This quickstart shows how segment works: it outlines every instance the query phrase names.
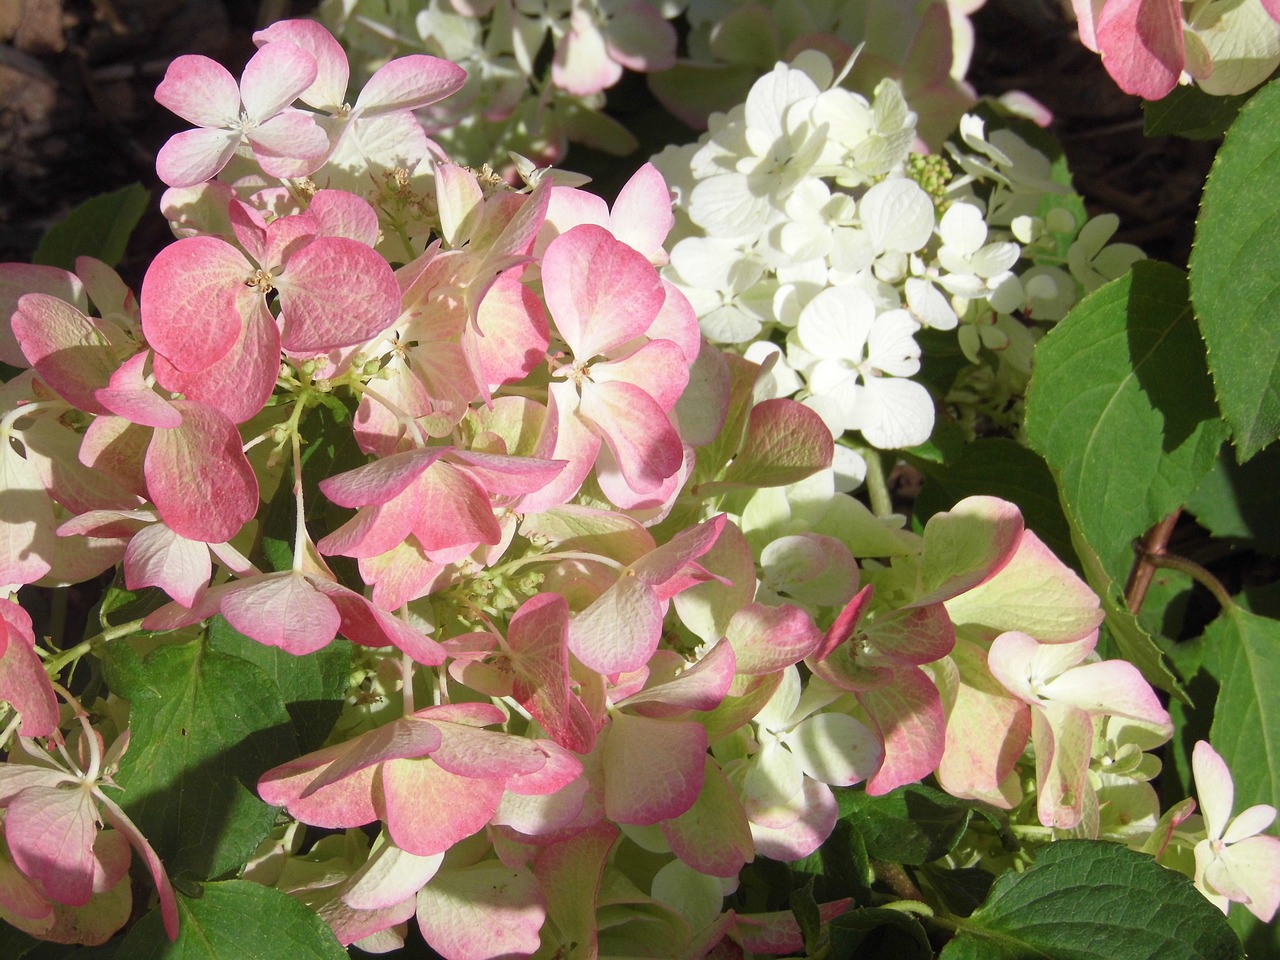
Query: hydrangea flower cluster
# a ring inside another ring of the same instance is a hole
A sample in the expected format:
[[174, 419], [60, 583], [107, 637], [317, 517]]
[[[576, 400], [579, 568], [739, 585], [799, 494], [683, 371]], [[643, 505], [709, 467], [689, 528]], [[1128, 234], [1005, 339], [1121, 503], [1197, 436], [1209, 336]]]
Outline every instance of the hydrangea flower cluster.
[[[345, 711], [321, 747], [260, 772], [256, 792], [290, 819], [263, 839], [241, 876], [298, 898], [346, 944], [381, 953], [401, 946], [410, 920], [447, 960], [562, 953], [708, 956], [720, 946], [776, 956], [804, 946], [791, 913], [740, 915], [722, 904], [756, 856], [791, 862], [815, 852], [837, 823], [836, 789], [859, 784], [874, 797], [931, 776], [952, 796], [989, 802], [1042, 842], [1068, 836], [1193, 844], [1196, 880], [1209, 894], [1273, 913], [1280, 889], [1275, 846], [1256, 807], [1231, 821], [1229, 775], [1207, 746], [1197, 754], [1205, 820], [1162, 820], [1149, 781], [1171, 718], [1135, 666], [1098, 657], [1099, 600], [1000, 499], [972, 496], [910, 533], [837, 490], [833, 434], [849, 427], [845, 397], [888, 374], [907, 386], [918, 312], [955, 327], [957, 296], [974, 303], [1014, 284], [1015, 244], [986, 234], [993, 217], [1022, 218], [1016, 145], [968, 126], [966, 164], [1003, 186], [980, 206], [957, 195], [938, 226], [934, 198], [899, 169], [913, 137], [909, 109], [891, 84], [870, 105], [801, 69], [779, 65], [740, 114], [719, 123], [690, 171], [673, 179], [692, 210], [734, 230], [768, 219], [756, 257], [808, 251], [823, 273], [811, 286], [773, 259], [776, 301], [791, 311], [812, 406], [776, 395], [763, 365], [716, 346], [700, 332], [697, 306], [721, 290], [692, 284], [679, 244], [669, 256], [681, 285], [662, 274], [676, 216], [660, 170], [646, 163], [611, 204], [544, 171], [522, 187], [439, 158], [416, 172], [418, 225], [313, 178], [326, 170], [376, 174], [383, 157], [413, 156], [425, 142], [410, 109], [460, 87], [457, 68], [419, 55], [384, 66], [348, 110], [341, 52], [309, 23], [289, 20], [257, 35], [262, 47], [239, 84], [199, 57], [175, 61], [159, 95], [197, 125], [161, 154], [162, 173], [178, 182], [161, 200], [177, 238], [149, 266], [137, 297], [104, 263], [81, 257], [74, 271], [9, 264], [0, 268], [1, 359], [23, 370], [2, 389], [0, 584], [73, 583], [120, 565], [125, 586], [165, 602], [96, 643], [206, 644], [196, 625], [219, 616], [250, 640], [301, 657], [347, 637], [359, 660]], [[54, 678], [92, 643], [42, 662], [28, 616], [0, 600], [0, 694], [12, 712], [0, 774], [0, 918], [46, 939], [99, 944], [130, 917], [128, 862], [135, 849], [154, 878], [167, 930], [176, 932], [176, 899], [157, 856], [123, 811], [109, 774], [130, 740], [118, 698], [74, 708], [64, 733]], [[915, 414], [910, 397], [870, 390], [882, 419], [856, 412], [864, 435]], [[316, 475], [309, 452], [326, 417], [325, 441], [353, 448], [356, 464]], [[266, 549], [262, 519], [283, 504], [292, 538], [284, 556]], [[746, 243], [735, 234], [698, 241], [737, 263]], [[748, 343], [766, 323], [728, 310], [733, 321]], [[218, 108], [193, 107], [213, 86]]]
[[[542, 164], [559, 162], [571, 141], [622, 155], [637, 148], [634, 135], [602, 111], [608, 90], [617, 84], [626, 70], [647, 75], [650, 90], [671, 114], [696, 129], [705, 129], [708, 115], [740, 101], [756, 77], [806, 48], [820, 49], [841, 62], [860, 44], [868, 48], [854, 80], [870, 90], [882, 76], [900, 77], [914, 106], [925, 114], [919, 130], [937, 146], [976, 98], [964, 80], [974, 42], [968, 17], [984, 0], [928, 0], [907, 11], [897, 2], [796, 4], [779, 0], [740, 4], [687, 0], [436, 0], [416, 5], [349, 0], [326, 0], [319, 8], [320, 20], [369, 64], [382, 64], [389, 48], [424, 51], [463, 66], [468, 77], [462, 92], [419, 113], [431, 134], [456, 161], [479, 166], [515, 152]], [[684, 47], [677, 57], [676, 17], [688, 27]]]
[[974, 364], [994, 357], [994, 372], [1006, 395], [1019, 395], [1026, 384], [1036, 332], [1025, 320], [1055, 321], [1083, 294], [1124, 273], [1141, 252], [1126, 244], [1105, 245], [1119, 221], [1107, 214], [1083, 224], [1056, 198], [1067, 190], [1053, 179], [1050, 161], [1009, 129], [988, 133], [976, 114], [960, 119], [960, 144], [947, 144], [947, 155], [913, 153], [917, 119], [896, 82], [883, 79], [869, 100], [844, 88], [826, 56], [810, 51], [757, 80], [744, 104], [712, 119], [710, 130], [696, 144], [668, 148], [653, 160], [676, 190], [678, 217], [670, 264], [663, 273], [688, 296], [710, 341], [734, 346], [757, 363], [776, 353], [771, 382], [776, 396], [796, 395], [822, 416], [836, 438], [855, 431], [868, 446], [883, 449], [911, 447], [927, 440], [934, 426], [934, 401], [925, 387], [910, 378], [920, 370], [921, 349], [914, 336], [922, 329], [956, 330], [963, 353]]

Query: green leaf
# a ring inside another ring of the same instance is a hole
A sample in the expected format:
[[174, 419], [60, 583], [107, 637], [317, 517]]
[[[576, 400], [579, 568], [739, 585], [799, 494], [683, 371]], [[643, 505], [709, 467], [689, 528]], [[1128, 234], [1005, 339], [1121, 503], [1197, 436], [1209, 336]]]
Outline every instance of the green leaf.
[[935, 513], [947, 510], [967, 496], [988, 495], [1001, 497], [1018, 505], [1026, 522], [1058, 557], [1070, 564], [1078, 565], [1071, 543], [1070, 529], [1055, 492], [1052, 475], [1040, 456], [1017, 442], [1002, 438], [990, 438], [967, 444], [955, 459], [942, 465], [919, 463], [927, 481], [914, 505], [915, 517], [923, 522]]
[[989, 898], [969, 919], [960, 921], [957, 935], [943, 950], [940, 960], [1028, 960], [1033, 957], [1060, 960], [1133, 960], [1226, 960], [1243, 957], [1242, 947], [1223, 915], [1196, 890], [1189, 878], [1160, 866], [1150, 857], [1105, 841], [1060, 841], [1042, 849], [1035, 864], [1021, 873], [1007, 872], [996, 880]]
[[1280, 701], [1275, 694], [1280, 687], [1280, 623], [1232, 604], [1205, 632], [1206, 644], [1217, 653], [1219, 688], [1210, 741], [1230, 767], [1235, 783], [1235, 808], [1237, 812], [1253, 804], [1280, 805]]
[[1176, 135], [1187, 139], [1204, 140], [1216, 139], [1222, 136], [1235, 120], [1243, 104], [1249, 100], [1250, 94], [1227, 96], [1213, 96], [1195, 86], [1175, 86], [1173, 91], [1159, 101], [1147, 101], [1142, 104], [1144, 119], [1144, 134], [1149, 137]]
[[122, 259], [130, 236], [148, 206], [151, 194], [137, 182], [122, 189], [92, 197], [75, 208], [60, 222], [49, 229], [42, 238], [34, 254], [33, 263], [74, 270], [77, 256], [92, 256], [113, 267]]
[[121, 945], [120, 956], [157, 960], [348, 960], [348, 955], [324, 921], [313, 910], [280, 891], [247, 881], [232, 880], [205, 885], [199, 898], [178, 897], [180, 923], [178, 939], [172, 943], [166, 938], [158, 910], [148, 914], [130, 933]]
[[1280, 308], [1280, 194], [1273, 188], [1280, 176], [1280, 158], [1276, 132], [1280, 125], [1280, 82], [1273, 81], [1253, 94], [1226, 135], [1204, 189], [1190, 264], [1192, 298], [1208, 350], [1209, 364], [1223, 416], [1233, 429], [1238, 460], [1243, 462], [1280, 435], [1280, 325], [1274, 321]]
[[155, 649], [134, 669], [118, 671], [116, 693], [130, 702], [131, 741], [116, 779], [123, 791], [120, 802], [159, 853], [171, 875], [213, 879], [241, 866], [273, 826], [276, 810], [256, 797], [256, 781], [264, 771], [299, 755], [288, 715], [275, 683], [255, 665], [220, 652], [199, 640]]
[[871, 797], [861, 790], [837, 790], [841, 818], [860, 834], [870, 857], [887, 861], [915, 865], [935, 860], [950, 852], [967, 828], [973, 811], [971, 805], [934, 789], [920, 785], [908, 785], [881, 796]]
[[910, 912], [886, 907], [849, 910], [829, 923], [830, 939], [829, 960], [927, 960], [935, 955], [926, 934], [918, 919]]
[[297, 733], [300, 753], [307, 753], [319, 748], [324, 742], [341, 712], [351, 676], [352, 643], [340, 637], [314, 653], [298, 656], [248, 638], [236, 630], [220, 615], [211, 620], [207, 634], [210, 649], [231, 655], [255, 664], [276, 684]]
[[814, 880], [811, 876], [805, 885], [792, 891], [790, 898], [790, 907], [803, 936], [806, 952], [812, 954], [818, 945], [821, 927], [821, 919], [817, 902], [814, 897]]
[[870, 862], [861, 834], [845, 820], [838, 820], [832, 832], [816, 852], [790, 865], [795, 875], [815, 877], [815, 896], [824, 901], [851, 897], [865, 904], [872, 899]]
[[1026, 435], [1030, 446], [1042, 455], [1057, 478], [1064, 512], [1095, 552], [1111, 582], [1123, 583], [1133, 562], [1132, 540], [1185, 502], [1210, 468], [1227, 431], [1218, 418], [1204, 364], [1204, 353], [1187, 300], [1187, 282], [1182, 272], [1166, 264], [1141, 260], [1130, 275], [1104, 286], [1079, 304], [1036, 348], [1035, 367], [1027, 398]]
[[1251, 548], [1272, 556], [1280, 556], [1280, 486], [1275, 482], [1280, 473], [1280, 444], [1267, 448], [1244, 464], [1237, 463], [1224, 447], [1210, 472], [1187, 504], [1199, 523], [1216, 537], [1248, 540]]

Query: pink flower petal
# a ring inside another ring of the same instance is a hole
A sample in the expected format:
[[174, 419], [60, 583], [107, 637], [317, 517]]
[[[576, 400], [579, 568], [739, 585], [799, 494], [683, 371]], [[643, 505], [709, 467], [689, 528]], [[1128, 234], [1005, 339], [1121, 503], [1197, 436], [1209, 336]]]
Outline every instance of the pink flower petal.
[[221, 64], [207, 57], [198, 55], [185, 55], [175, 58], [167, 67], [165, 75], [154, 94], [156, 101], [185, 120], [199, 127], [229, 127], [239, 121], [241, 101], [239, 87], [234, 78]]
[[616, 823], [647, 825], [678, 816], [692, 807], [703, 787], [705, 775], [706, 729], [697, 723], [664, 720], [614, 713], [604, 733], [605, 814]]
[[584, 10], [572, 18], [570, 30], [562, 37], [555, 50], [552, 63], [552, 80], [556, 87], [578, 96], [590, 96], [616, 84], [623, 74], [622, 66], [610, 59], [603, 36]]
[[627, 484], [638, 493], [652, 492], [679, 470], [683, 462], [683, 446], [666, 413], [643, 388], [628, 382], [583, 383], [579, 415], [591, 423], [611, 451]]
[[147, 450], [144, 465], [148, 492], [161, 517], [174, 532], [188, 539], [216, 543], [228, 541], [258, 511], [258, 480], [241, 451], [241, 439], [234, 425], [220, 412], [193, 401], [176, 401], [175, 405], [183, 417], [181, 426], [169, 429], [157, 429]]
[[141, 310], [143, 332], [152, 347], [182, 371], [196, 372], [209, 366], [230, 351], [238, 339], [243, 322], [238, 309], [238, 296], [255, 270], [239, 251], [224, 241], [213, 237], [193, 237], [180, 240], [162, 249], [149, 266], [142, 283]]
[[662, 264], [667, 258], [662, 246], [675, 221], [670, 191], [663, 177], [652, 163], [644, 163], [632, 176], [620, 191], [613, 205], [610, 223], [615, 237], [639, 252], [652, 262]]
[[10, 323], [27, 359], [49, 386], [74, 406], [91, 413], [106, 412], [93, 396], [97, 389], [106, 386], [118, 365], [113, 347], [105, 340], [101, 327], [69, 303], [43, 293], [30, 293], [20, 298]]
[[282, 345], [288, 351], [326, 351], [363, 342], [382, 332], [394, 322], [400, 310], [400, 295], [393, 271], [386, 260], [365, 244], [342, 237], [320, 237], [292, 255], [277, 283], [281, 301]]
[[294, 44], [310, 54], [316, 63], [317, 73], [314, 82], [298, 95], [298, 99], [319, 110], [336, 112], [344, 102], [349, 76], [347, 57], [341, 45], [324, 26], [314, 20], [291, 19], [276, 22], [253, 34], [253, 40], [260, 47], [268, 43], [283, 41]]
[[272, 117], [288, 106], [315, 81], [318, 74], [318, 66], [313, 56], [301, 47], [286, 41], [279, 41], [260, 48], [247, 63], [241, 79], [240, 93], [248, 119], [261, 123]]
[[444, 770], [429, 759], [389, 761], [381, 767], [382, 794], [379, 804], [389, 834], [398, 846], [421, 857], [444, 852], [459, 841], [481, 830], [497, 810], [503, 791], [502, 780], [459, 777]]
[[822, 640], [822, 636], [810, 615], [799, 607], [784, 605], [772, 607], [752, 602], [733, 615], [725, 634], [725, 641], [731, 644], [737, 655], [738, 672], [751, 675], [773, 673], [799, 661], [810, 655]]
[[632, 671], [644, 665], [655, 650], [660, 639], [665, 606], [656, 599], [653, 588], [633, 577], [623, 577], [569, 623], [569, 648], [583, 664], [606, 676]]
[[173, 135], [161, 148], [156, 157], [157, 174], [164, 183], [175, 188], [190, 187], [212, 179], [224, 168], [234, 154], [241, 141], [240, 131], [203, 127]]
[[15, 865], [27, 876], [39, 882], [50, 897], [60, 903], [76, 907], [87, 903], [92, 895], [95, 866], [93, 846], [97, 831], [97, 810], [93, 795], [85, 789], [65, 789], [58, 781], [68, 781], [66, 775], [46, 770], [45, 775], [51, 782], [32, 784], [22, 789], [9, 802], [5, 811], [4, 826], [5, 837]]
[[186, 606], [192, 606], [200, 589], [207, 584], [212, 571], [210, 556], [206, 545], [182, 538], [163, 524], [153, 523], [145, 526], [132, 536], [125, 554], [125, 579], [127, 590], [138, 590], [146, 586], [158, 586], [176, 600]]
[[706, 768], [703, 787], [692, 807], [684, 813], [661, 824], [663, 835], [681, 861], [701, 873], [725, 878], [736, 877], [744, 865], [754, 859], [755, 853], [750, 824], [734, 789], [714, 760], [709, 756], [705, 758]]
[[513, 695], [538, 721], [551, 739], [565, 748], [584, 754], [591, 752], [596, 740], [595, 724], [582, 702], [570, 689], [568, 654], [568, 604], [559, 594], [542, 593], [525, 602], [511, 618], [507, 641], [516, 674], [513, 683]]
[[332, 641], [338, 630], [340, 617], [333, 604], [315, 590], [302, 574], [287, 571], [254, 578], [237, 583], [224, 594], [220, 611], [236, 629], [261, 643], [279, 648], [296, 655], [303, 655], [320, 649]]
[[1123, 91], [1151, 100], [1161, 99], [1174, 88], [1185, 64], [1185, 54], [1181, 5], [1177, 0], [1108, 0], [1097, 19], [1095, 37], [1104, 67]]
[[935, 770], [941, 758], [945, 743], [945, 718], [939, 693], [933, 682], [917, 667], [895, 671], [893, 682], [885, 686], [858, 692], [856, 697], [876, 726], [884, 743], [885, 760], [879, 771], [867, 782], [868, 795], [879, 796], [905, 784], [917, 781]]
[[35, 641], [30, 616], [14, 602], [0, 602], [0, 699], [9, 703], [22, 717], [19, 732], [23, 737], [42, 737], [51, 735], [60, 722], [57, 700], [49, 677], [35, 651]]
[[530, 956], [539, 948], [541, 929], [547, 915], [541, 889], [532, 873], [523, 868], [513, 869], [491, 859], [474, 865], [438, 873], [417, 895], [417, 918], [424, 938], [435, 951], [451, 960], [492, 960], [496, 958]]
[[[153, 355], [147, 351], [131, 357], [112, 375], [109, 386], [95, 390], [95, 398], [106, 409], [136, 424], [154, 427], [177, 427], [181, 422], [181, 416], [168, 400], [160, 396], [144, 379], [146, 363]], [[166, 365], [177, 374], [176, 368], [157, 356], [156, 361]]]
[[638, 72], [650, 72], [666, 70], [675, 65], [677, 37], [675, 28], [657, 8], [641, 0], [633, 0], [618, 11], [608, 21], [605, 38], [610, 57], [625, 68]]
[[600, 227], [588, 224], [575, 227], [555, 239], [547, 249], [542, 264], [545, 300], [558, 329], [577, 361], [585, 362], [645, 333], [663, 304], [665, 292], [654, 268], [647, 259]]
[[[270, 119], [248, 131], [246, 136], [265, 172], [271, 173], [269, 160], [276, 158], [283, 158], [290, 161], [297, 160], [315, 161], [315, 168], [320, 165], [321, 159], [329, 150], [331, 145], [328, 135], [311, 114], [291, 109], [277, 114]], [[289, 167], [289, 172], [294, 172], [294, 167]]]
[[414, 110], [445, 98], [461, 88], [466, 79], [466, 71], [455, 64], [436, 57], [424, 55], [411, 55], [394, 59], [380, 67], [366, 83], [357, 98], [353, 113], [368, 116], [399, 110]]

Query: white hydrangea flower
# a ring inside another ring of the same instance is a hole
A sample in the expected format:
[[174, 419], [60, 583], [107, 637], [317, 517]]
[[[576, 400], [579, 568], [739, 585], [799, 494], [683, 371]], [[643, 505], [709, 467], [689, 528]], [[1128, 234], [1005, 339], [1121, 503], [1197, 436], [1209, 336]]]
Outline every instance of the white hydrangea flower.
[[912, 336], [920, 327], [906, 310], [893, 310], [877, 315], [876, 305], [864, 289], [834, 286], [820, 292], [801, 312], [794, 336], [800, 350], [788, 358], [807, 373], [809, 396], [803, 401], [822, 417], [836, 437], [848, 430], [858, 430], [872, 446], [884, 449], [906, 448], [926, 441], [932, 430], [934, 418], [933, 402], [924, 387], [906, 378], [919, 371], [920, 348]]
[[1092, 292], [1104, 284], [1125, 274], [1134, 263], [1145, 256], [1139, 248], [1130, 244], [1106, 244], [1119, 226], [1119, 218], [1113, 214], [1103, 214], [1093, 218], [1083, 226], [1068, 252], [1068, 264], [1071, 274], [1083, 287], [1086, 293]]
[[952, 294], [970, 299], [985, 297], [1002, 283], [1020, 255], [1020, 248], [1016, 243], [1005, 241], [987, 243], [988, 227], [981, 210], [970, 203], [954, 203], [943, 216], [937, 228], [943, 243], [937, 254], [938, 263], [947, 272], [938, 277], [938, 283]]

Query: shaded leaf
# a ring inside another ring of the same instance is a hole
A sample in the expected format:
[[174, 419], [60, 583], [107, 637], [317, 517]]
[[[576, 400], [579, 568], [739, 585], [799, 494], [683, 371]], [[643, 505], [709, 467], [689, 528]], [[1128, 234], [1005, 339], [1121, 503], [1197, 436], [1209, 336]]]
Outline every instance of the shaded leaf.
[[323, 920], [307, 906], [277, 890], [247, 881], [232, 880], [204, 885], [198, 898], [179, 896], [180, 928], [177, 941], [169, 943], [156, 910], [143, 919], [122, 942], [119, 956], [159, 960], [347, 960], [348, 955]]
[[1280, 704], [1275, 693], [1280, 687], [1280, 621], [1259, 616], [1233, 604], [1205, 631], [1205, 642], [1216, 654], [1220, 687], [1209, 739], [1231, 769], [1235, 783], [1235, 811], [1240, 811], [1253, 804], [1280, 805]]
[[1190, 263], [1192, 299], [1208, 351], [1209, 363], [1224, 419], [1232, 426], [1238, 458], [1243, 462], [1280, 435], [1280, 326], [1274, 321], [1280, 308], [1280, 195], [1272, 188], [1280, 174], [1280, 154], [1276, 150], [1275, 130], [1280, 122], [1280, 82], [1272, 82], [1251, 96], [1227, 134], [1205, 186]]
[[873, 858], [907, 864], [922, 864], [942, 857], [954, 847], [967, 828], [973, 811], [971, 805], [932, 788], [919, 785], [908, 785], [876, 797], [868, 796], [863, 790], [836, 790], [842, 819], [860, 834], [868, 855]]
[[1034, 864], [1023, 873], [1008, 872], [997, 879], [987, 902], [960, 924], [957, 935], [941, 953], [942, 960], [1023, 960], [1027, 958], [1070, 958], [1074, 960], [1146, 960], [1151, 957], [1174, 960], [1242, 958], [1244, 952], [1222, 913], [1202, 896], [1187, 877], [1158, 865], [1153, 858], [1104, 841], [1061, 841], [1043, 848]]
[[33, 257], [33, 263], [60, 267], [74, 272], [76, 257], [92, 256], [112, 267], [116, 266], [124, 255], [128, 241], [149, 203], [150, 193], [138, 182], [120, 189], [90, 198], [76, 207], [60, 222], [49, 229], [41, 239]]
[[1211, 140], [1222, 136], [1235, 120], [1243, 104], [1248, 101], [1250, 94], [1219, 96], [1209, 94], [1194, 85], [1179, 85], [1161, 100], [1143, 102], [1142, 107], [1144, 118], [1144, 134], [1149, 137], [1173, 135], [1195, 140]]
[[119, 801], [158, 852], [171, 876], [217, 877], [242, 865], [272, 827], [276, 810], [256, 797], [256, 780], [265, 771], [298, 755], [289, 717], [275, 683], [255, 665], [209, 648], [200, 640], [155, 649], [142, 662], [114, 672], [115, 692], [130, 702], [131, 741], [116, 779], [123, 791]]
[[1249, 540], [1252, 548], [1272, 556], [1280, 556], [1280, 486], [1275, 481], [1280, 474], [1280, 445], [1274, 445], [1261, 452], [1244, 464], [1237, 463], [1224, 446], [1213, 468], [1186, 505], [1195, 514], [1197, 521], [1216, 537]]

